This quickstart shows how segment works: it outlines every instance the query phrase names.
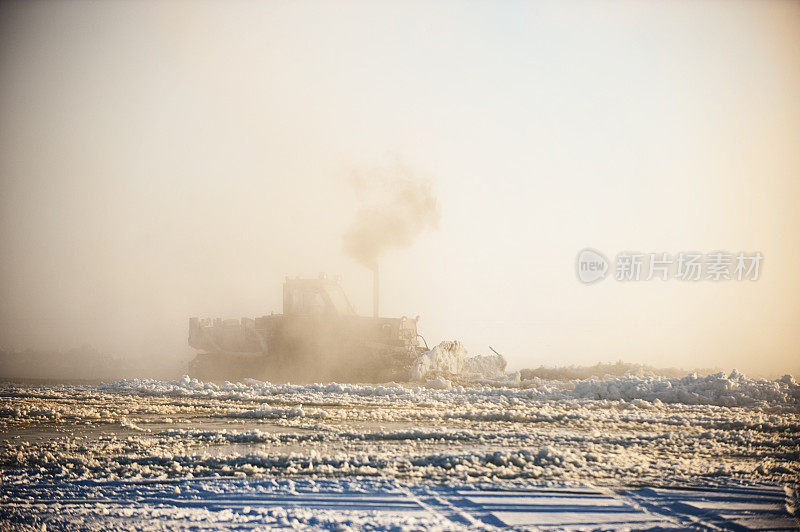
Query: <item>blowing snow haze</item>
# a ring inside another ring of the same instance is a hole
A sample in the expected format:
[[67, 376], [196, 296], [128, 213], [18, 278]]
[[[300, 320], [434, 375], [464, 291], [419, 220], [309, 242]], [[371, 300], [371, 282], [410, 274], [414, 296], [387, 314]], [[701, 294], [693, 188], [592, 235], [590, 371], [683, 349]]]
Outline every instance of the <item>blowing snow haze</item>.
[[[389, 3], [177, 2], [0, 2], [0, 349], [97, 352], [146, 374], [157, 360], [185, 362], [194, 355], [186, 343], [189, 316], [255, 317], [281, 311], [284, 276], [342, 275], [342, 286], [362, 316], [371, 314], [373, 264], [380, 262], [382, 316], [421, 316], [419, 328], [429, 343], [459, 339], [471, 353], [488, 353], [489, 344], [508, 357], [509, 369], [622, 361], [659, 367], [739, 369], [748, 374], [800, 374], [800, 275], [800, 179], [800, 3], [750, 2], [562, 3]], [[618, 251], [664, 252], [729, 250], [764, 254], [758, 282], [618, 282], [611, 278], [586, 286], [575, 277], [575, 257], [589, 247], [613, 260]]]

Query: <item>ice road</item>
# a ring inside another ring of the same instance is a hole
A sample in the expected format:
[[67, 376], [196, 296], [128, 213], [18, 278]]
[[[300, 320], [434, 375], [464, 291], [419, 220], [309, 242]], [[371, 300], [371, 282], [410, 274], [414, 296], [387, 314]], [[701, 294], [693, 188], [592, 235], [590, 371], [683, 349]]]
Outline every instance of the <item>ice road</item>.
[[391, 383], [377, 386], [336, 384], [282, 385], [253, 381], [220, 385], [183, 378], [177, 381], [129, 380], [90, 386], [40, 386], [5, 383], [0, 388], [2, 492], [0, 528], [176, 529], [197, 528], [437, 529], [442, 530], [510, 528], [525, 529], [795, 529], [800, 471], [800, 387], [789, 377], [773, 381], [749, 379], [737, 372], [700, 377], [623, 377], [566, 381], [540, 380], [457, 385], [441, 378], [422, 385]]

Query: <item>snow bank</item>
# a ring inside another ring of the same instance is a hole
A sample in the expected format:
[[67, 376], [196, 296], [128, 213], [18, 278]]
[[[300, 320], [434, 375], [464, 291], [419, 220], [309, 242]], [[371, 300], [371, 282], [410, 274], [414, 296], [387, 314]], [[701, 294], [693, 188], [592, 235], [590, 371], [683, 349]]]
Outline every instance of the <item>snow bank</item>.
[[[423, 387], [396, 384], [376, 385], [341, 384], [337, 383], [300, 385], [280, 384], [250, 380], [246, 383], [226, 383], [222, 385], [184, 377], [177, 381], [158, 381], [146, 379], [133, 379], [104, 384], [85, 389], [106, 394], [132, 394], [142, 396], [160, 396], [270, 403], [278, 402], [284, 405], [321, 404], [334, 397], [337, 403], [357, 405], [366, 403], [398, 406], [423, 403], [461, 405], [480, 403], [500, 404], [510, 401], [541, 401], [590, 400], [624, 402], [626, 407], [647, 408], [664, 404], [707, 405], [754, 408], [800, 412], [800, 386], [790, 377], [774, 380], [750, 379], [736, 371], [705, 376], [690, 375], [682, 378], [670, 378], [651, 376], [634, 376], [566, 381], [552, 381], [535, 378], [517, 383], [464, 378], [466, 365], [463, 347], [455, 341], [447, 345], [439, 345], [418, 359], [416, 377], [424, 383]], [[30, 405], [27, 411], [19, 411], [20, 405], [5, 405], [5, 419], [16, 419], [55, 416], [49, 403], [46, 407]], [[268, 405], [248, 415], [255, 417], [310, 417], [303, 413], [284, 407], [278, 410]], [[457, 369], [462, 373], [450, 374], [443, 368]], [[4, 392], [9, 396], [15, 396], [14, 389]], [[485, 368], [484, 361], [478, 360], [479, 367]], [[67, 411], [57, 413], [66, 417]], [[459, 385], [453, 385], [456, 378]]]
[[426, 352], [417, 359], [412, 366], [410, 374], [413, 381], [422, 381], [429, 377], [435, 377], [443, 375], [461, 376], [470, 378], [495, 378], [503, 376], [507, 361], [501, 355], [483, 355], [469, 356], [467, 351], [459, 341], [443, 341], [432, 349]]
[[461, 343], [457, 341], [443, 341], [432, 349], [426, 352], [417, 359], [412, 366], [411, 373], [412, 380], [420, 381], [430, 374], [437, 373], [457, 374], [461, 372], [467, 352]]
[[722, 372], [704, 377], [699, 377], [694, 374], [681, 378], [640, 377], [628, 376], [605, 380], [591, 379], [575, 382], [571, 395], [577, 398], [656, 402], [693, 405], [741, 406], [794, 405], [796, 409], [800, 400], [800, 386], [796, 385], [791, 377], [773, 381], [748, 379], [745, 375], [735, 370], [728, 375]]

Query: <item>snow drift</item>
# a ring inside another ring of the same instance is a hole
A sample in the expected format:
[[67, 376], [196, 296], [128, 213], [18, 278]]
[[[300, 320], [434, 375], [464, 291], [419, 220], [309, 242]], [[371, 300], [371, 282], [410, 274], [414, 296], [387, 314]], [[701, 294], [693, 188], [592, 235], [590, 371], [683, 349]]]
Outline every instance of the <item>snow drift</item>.
[[498, 354], [469, 356], [467, 351], [459, 341], [443, 341], [436, 346], [419, 357], [411, 367], [411, 379], [415, 381], [424, 381], [427, 377], [431, 379], [445, 375], [450, 376], [460, 376], [466, 378], [476, 378], [481, 379], [502, 377], [507, 363], [504, 357]]
[[[132, 379], [103, 384], [93, 387], [61, 387], [54, 393], [62, 397], [70, 391], [91, 390], [102, 393], [202, 398], [241, 401], [271, 402], [278, 399], [291, 405], [324, 401], [332, 397], [355, 405], [365, 401], [384, 404], [417, 403], [424, 401], [452, 404], [473, 403], [477, 401], [499, 402], [515, 400], [534, 401], [619, 401], [635, 407], [643, 404], [649, 407], [666, 404], [705, 405], [754, 408], [800, 412], [800, 387], [790, 375], [776, 380], [750, 379], [736, 370], [729, 374], [719, 373], [703, 377], [695, 375], [677, 378], [626, 376], [607, 379], [591, 379], [567, 381], [552, 381], [541, 379], [525, 380], [512, 386], [506, 381], [488, 387], [485, 380], [471, 386], [467, 380], [451, 387], [436, 373], [441, 367], [438, 357], [447, 350], [431, 350], [418, 361], [423, 383], [429, 383], [427, 387], [391, 383], [368, 385], [334, 383], [301, 385], [277, 384], [249, 379], [245, 382], [217, 384], [184, 377], [176, 381], [160, 381], [148, 379]], [[8, 398], [20, 392], [12, 384], [3, 391]], [[458, 346], [453, 346], [450, 352], [459, 352]]]

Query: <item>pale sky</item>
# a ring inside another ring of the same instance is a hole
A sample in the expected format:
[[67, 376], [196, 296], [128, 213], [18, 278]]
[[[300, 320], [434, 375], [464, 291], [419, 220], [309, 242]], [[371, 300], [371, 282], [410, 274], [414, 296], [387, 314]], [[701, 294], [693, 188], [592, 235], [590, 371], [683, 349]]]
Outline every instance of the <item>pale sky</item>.
[[[442, 211], [438, 229], [427, 231], [410, 247], [389, 252], [382, 260], [382, 315], [421, 315], [420, 328], [429, 343], [460, 338], [473, 353], [488, 352], [488, 344], [506, 355], [512, 368], [623, 360], [660, 366], [733, 368], [760, 374], [800, 373], [800, 1], [564, 2], [6, 2], [0, 4], [0, 346], [67, 348], [86, 342], [120, 355], [185, 356], [188, 316], [254, 316], [280, 311], [284, 275], [339, 274], [360, 314], [371, 314], [371, 273], [342, 253], [342, 238], [358, 207], [348, 179], [352, 172], [398, 158], [431, 181]], [[586, 287], [575, 278], [575, 256], [586, 246], [605, 252], [760, 251], [765, 257], [757, 282], [603, 282]]]

